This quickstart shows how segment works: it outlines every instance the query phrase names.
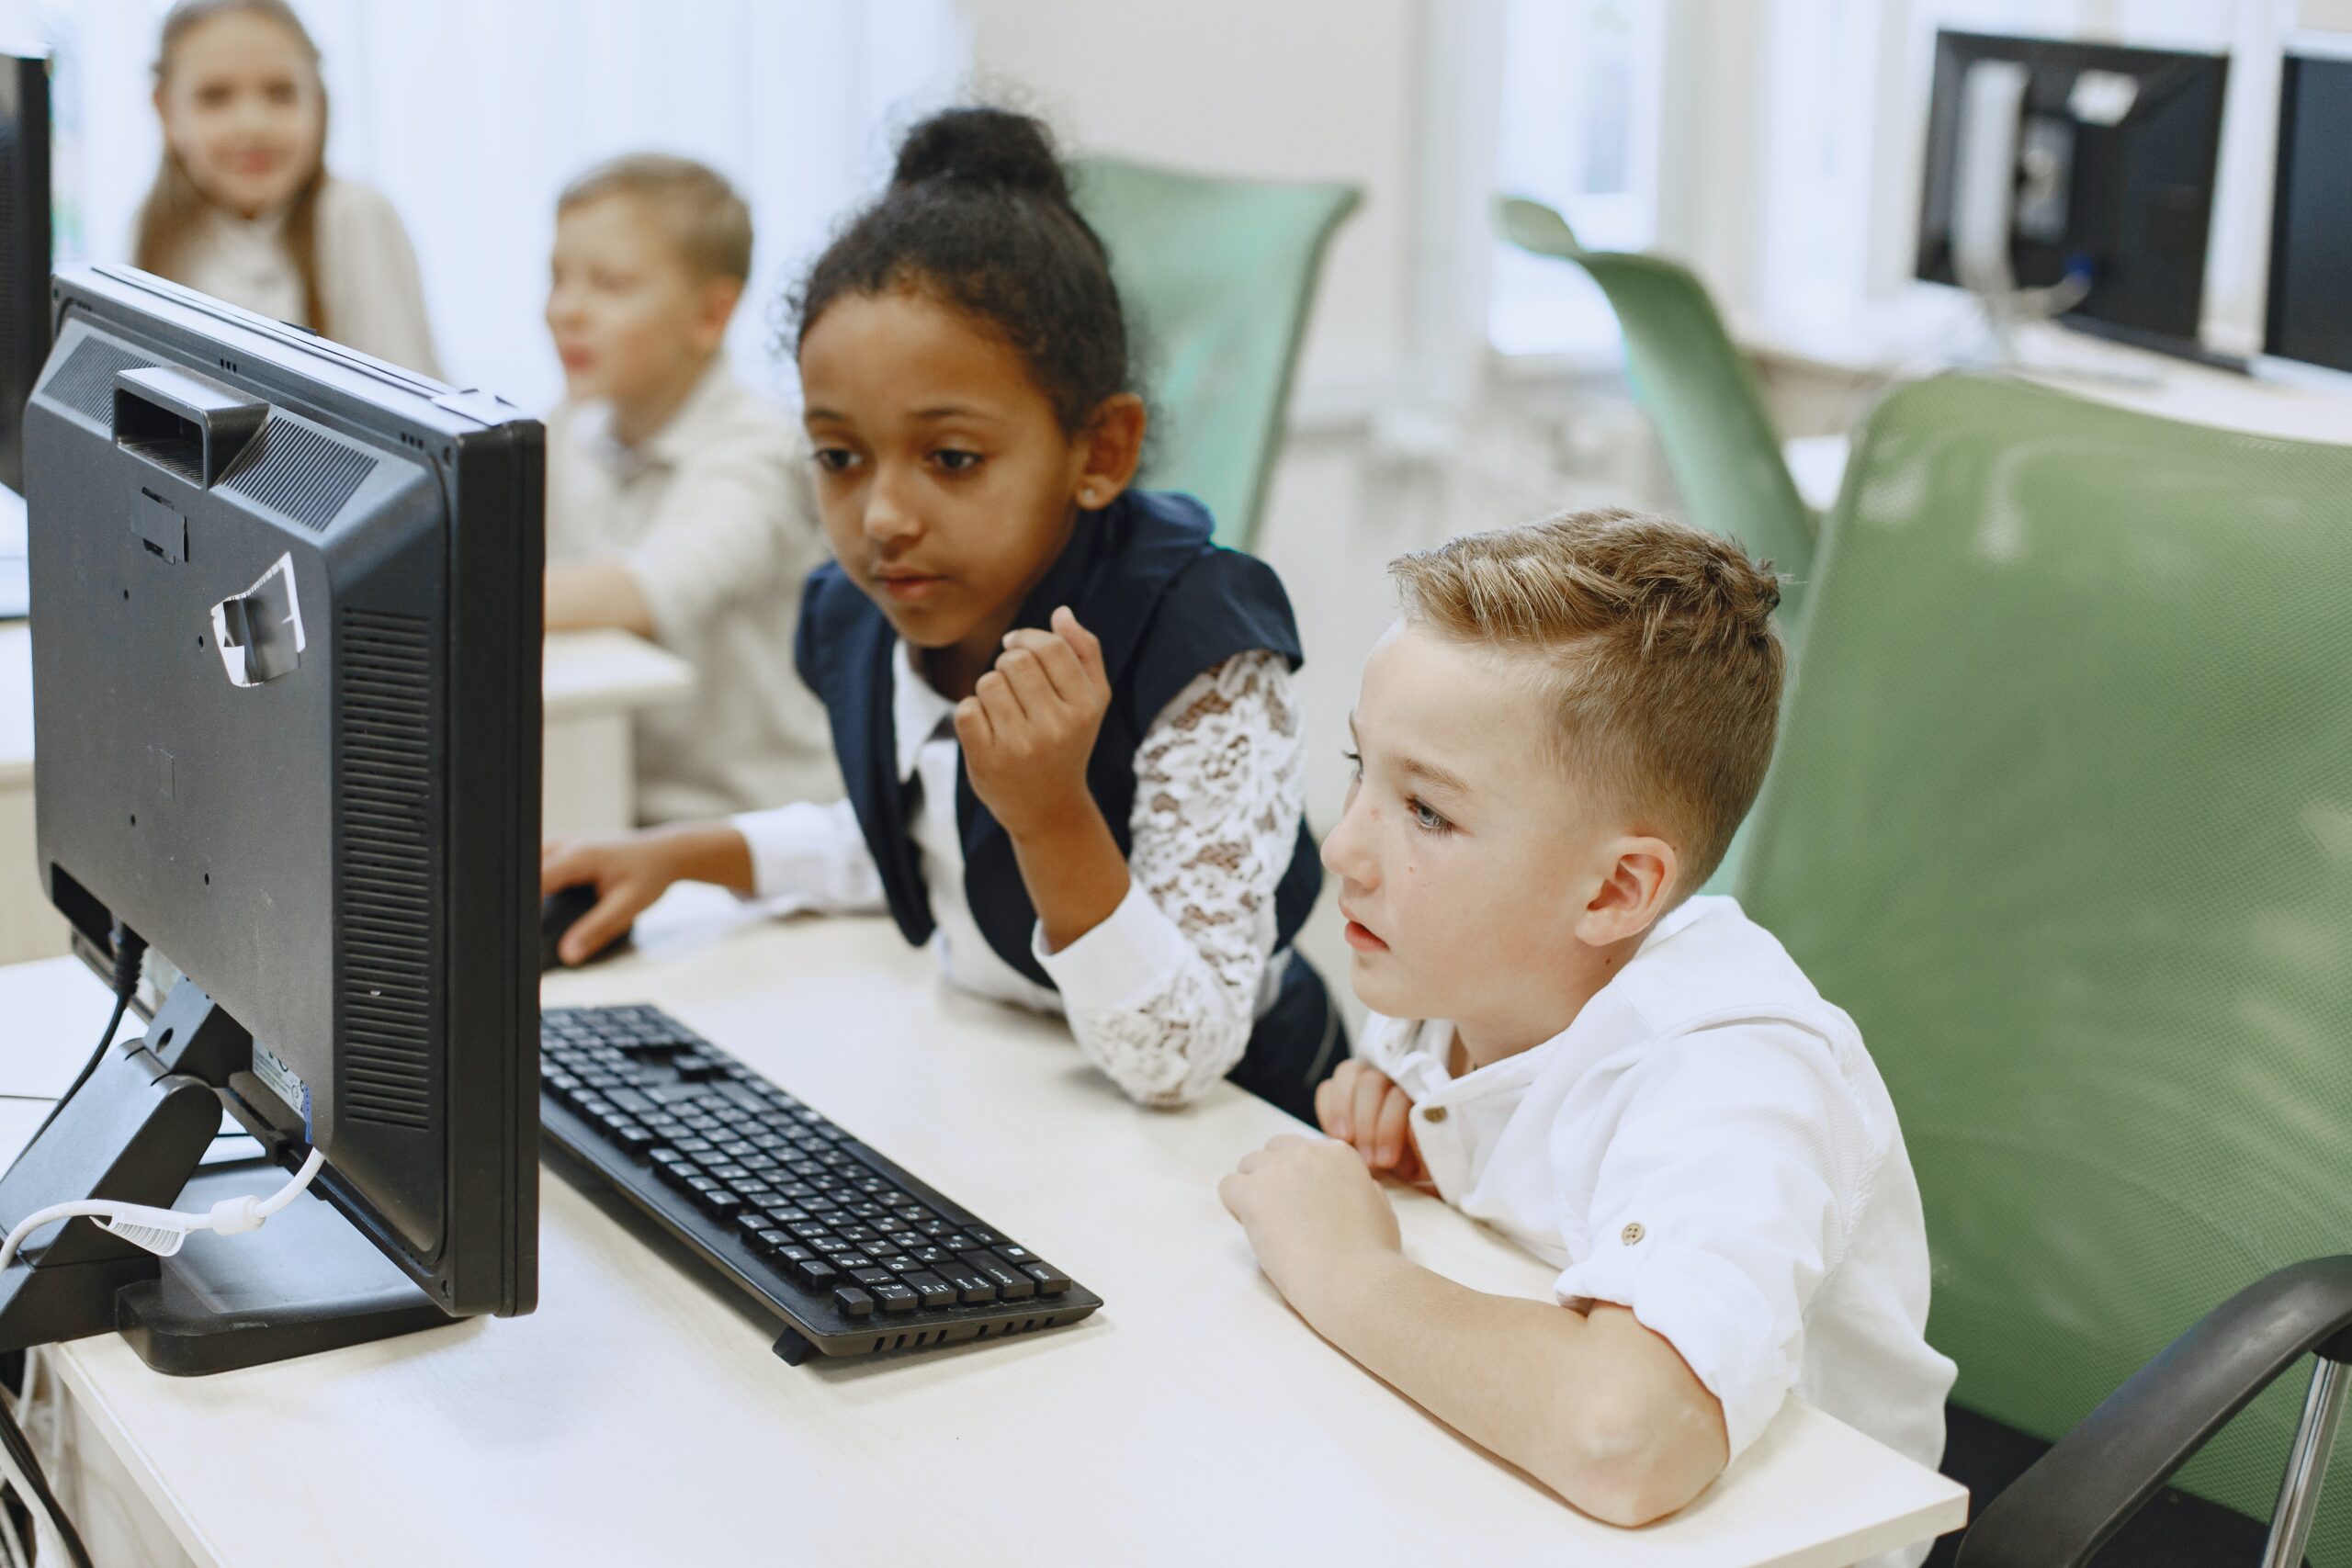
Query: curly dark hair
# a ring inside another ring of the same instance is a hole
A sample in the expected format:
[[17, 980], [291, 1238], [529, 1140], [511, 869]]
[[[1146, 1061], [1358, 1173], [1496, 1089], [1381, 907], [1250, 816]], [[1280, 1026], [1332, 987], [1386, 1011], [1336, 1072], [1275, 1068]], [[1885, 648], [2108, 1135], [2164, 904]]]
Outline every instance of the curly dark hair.
[[1077, 434], [1106, 399], [1131, 389], [1135, 347], [1101, 238], [1077, 211], [1049, 130], [1035, 118], [996, 107], [959, 107], [931, 116], [902, 139], [889, 186], [842, 229], [787, 300], [787, 327], [796, 353], [822, 312], [840, 297], [916, 288], [989, 325], [1023, 357], [1066, 433]]

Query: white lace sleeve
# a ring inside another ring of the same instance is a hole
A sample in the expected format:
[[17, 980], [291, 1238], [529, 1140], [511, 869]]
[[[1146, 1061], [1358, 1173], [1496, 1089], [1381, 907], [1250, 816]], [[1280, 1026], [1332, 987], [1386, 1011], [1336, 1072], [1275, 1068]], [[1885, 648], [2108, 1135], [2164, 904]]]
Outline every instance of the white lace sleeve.
[[1057, 953], [1046, 953], [1039, 932], [1037, 956], [1054, 977], [1080, 1048], [1135, 1100], [1159, 1107], [1184, 1103], [1221, 1078], [1245, 1053], [1275, 937], [1275, 890], [1295, 848], [1304, 796], [1305, 756], [1287, 662], [1276, 653], [1255, 651], [1236, 656], [1193, 680], [1156, 716], [1136, 753], [1137, 793], [1131, 818], [1130, 892], [1114, 915]]

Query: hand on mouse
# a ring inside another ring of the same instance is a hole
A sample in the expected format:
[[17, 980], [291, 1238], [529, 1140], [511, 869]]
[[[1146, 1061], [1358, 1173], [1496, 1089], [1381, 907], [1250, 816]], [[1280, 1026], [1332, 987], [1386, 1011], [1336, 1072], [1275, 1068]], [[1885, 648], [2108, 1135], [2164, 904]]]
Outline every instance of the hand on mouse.
[[560, 839], [543, 845], [541, 859], [542, 896], [576, 885], [593, 886], [598, 896], [595, 905], [571, 926], [559, 943], [558, 955], [565, 965], [581, 964], [628, 932], [637, 917], [679, 880], [710, 881], [745, 892], [751, 891], [752, 870], [749, 848], [740, 832], [725, 824], [656, 829], [627, 835]]

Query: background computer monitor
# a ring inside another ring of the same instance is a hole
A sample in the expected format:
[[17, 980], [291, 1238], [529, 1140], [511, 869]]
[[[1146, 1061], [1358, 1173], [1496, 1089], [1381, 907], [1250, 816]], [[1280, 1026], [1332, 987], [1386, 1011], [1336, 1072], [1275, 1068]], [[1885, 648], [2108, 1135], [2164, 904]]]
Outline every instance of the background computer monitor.
[[[2075, 274], [2088, 288], [2063, 318], [2070, 324], [2171, 350], [2190, 350], [2198, 344], [2227, 62], [2213, 55], [1943, 31], [1937, 37], [1916, 275], [1932, 282], [1962, 283], [1955, 263], [1955, 224], [1965, 221], [1962, 172], [1971, 142], [1990, 130], [1992, 144], [2014, 146], [2016, 163], [2007, 210], [2008, 266], [2019, 288], [2052, 288]], [[2022, 92], [2009, 103], [2017, 122], [1996, 127], [1970, 124], [1971, 73], [1982, 63], [2022, 69]]]
[[22, 491], [22, 411], [49, 350], [51, 250], [51, 131], [47, 56], [6, 51], [0, 53], [0, 487]]
[[86, 940], [102, 945], [116, 920], [140, 935], [253, 1037], [252, 1067], [227, 1085], [229, 1108], [325, 1151], [318, 1190], [449, 1314], [524, 1313], [536, 1293], [542, 449], [540, 426], [494, 398], [448, 388], [130, 268], [78, 267], [56, 279], [55, 348], [27, 412], [39, 865], [52, 901]]
[[2352, 372], [2352, 58], [2290, 55], [2284, 60], [2266, 326], [2266, 350], [2274, 355]]

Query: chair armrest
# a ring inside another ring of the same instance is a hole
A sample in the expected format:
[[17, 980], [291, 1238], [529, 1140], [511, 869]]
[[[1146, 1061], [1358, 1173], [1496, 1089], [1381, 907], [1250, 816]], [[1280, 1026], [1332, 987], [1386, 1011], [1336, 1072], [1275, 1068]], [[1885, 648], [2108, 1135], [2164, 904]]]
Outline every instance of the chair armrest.
[[1991, 1504], [1969, 1531], [1958, 1554], [1959, 1568], [2073, 1568], [2085, 1562], [2215, 1433], [2275, 1379], [2312, 1351], [2337, 1362], [2352, 1359], [2352, 1255], [2311, 1259], [2276, 1271], [2220, 1304], [2136, 1372]]

